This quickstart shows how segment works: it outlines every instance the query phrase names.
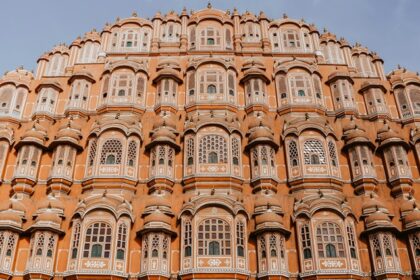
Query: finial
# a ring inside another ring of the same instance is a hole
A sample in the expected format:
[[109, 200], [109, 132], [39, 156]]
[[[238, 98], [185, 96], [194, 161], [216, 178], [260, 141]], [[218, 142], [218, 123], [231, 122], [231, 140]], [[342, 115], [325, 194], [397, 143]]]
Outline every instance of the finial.
[[137, 12], [133, 11], [132, 13], [132, 17], [137, 17], [138, 16]]
[[211, 195], [214, 195], [215, 193], [215, 191], [214, 186], [211, 191]]
[[398, 69], [401, 69], [401, 65], [399, 63], [397, 66]]
[[283, 13], [283, 19], [287, 19], [288, 17], [286, 13]]
[[307, 113], [305, 113], [305, 120], [307, 121], [309, 118], [309, 114]]
[[120, 115], [120, 113], [117, 113], [115, 117], [115, 119], [119, 119]]
[[212, 7], [212, 5], [210, 1], [209, 0], [207, 7], [209, 9], [213, 8]]

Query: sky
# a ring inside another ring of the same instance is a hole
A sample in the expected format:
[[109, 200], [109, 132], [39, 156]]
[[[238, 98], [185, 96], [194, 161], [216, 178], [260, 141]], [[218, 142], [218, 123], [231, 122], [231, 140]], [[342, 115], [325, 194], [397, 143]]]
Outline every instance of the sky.
[[[385, 68], [386, 74], [396, 68], [398, 64], [412, 71], [420, 72], [420, 17], [418, 13], [420, 9], [420, 0], [210, 0], [211, 4], [215, 8], [223, 10], [237, 8], [240, 13], [248, 11], [258, 14], [262, 9], [270, 19], [281, 18], [284, 12], [291, 18], [302, 19], [309, 23], [315, 23], [321, 33], [324, 28], [340, 37], [346, 38], [352, 45], [358, 42], [379, 54], [385, 62]], [[15, 69], [21, 65], [30, 70], [36, 69], [36, 61], [43, 53], [52, 49], [54, 45], [61, 43], [69, 44], [78, 36], [93, 29], [102, 30], [106, 22], [113, 23], [117, 17], [123, 18], [128, 17], [135, 11], [141, 17], [145, 18], [152, 17], [158, 11], [165, 13], [173, 10], [180, 13], [185, 6], [188, 11], [204, 9], [209, 1], [199, 0], [73, 0], [69, 1], [59, 0], [0, 0], [0, 69], [0, 75], [6, 71]]]

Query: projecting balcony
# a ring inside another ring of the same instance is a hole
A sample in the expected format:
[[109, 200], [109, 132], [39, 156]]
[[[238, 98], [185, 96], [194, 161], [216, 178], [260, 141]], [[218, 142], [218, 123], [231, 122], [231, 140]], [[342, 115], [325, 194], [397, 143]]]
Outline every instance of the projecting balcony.
[[94, 165], [86, 167], [85, 177], [82, 183], [84, 189], [100, 187], [99, 188], [105, 187], [112, 188], [124, 188], [129, 190], [133, 190], [137, 183], [137, 167], [124, 164], [101, 164], [96, 166]]

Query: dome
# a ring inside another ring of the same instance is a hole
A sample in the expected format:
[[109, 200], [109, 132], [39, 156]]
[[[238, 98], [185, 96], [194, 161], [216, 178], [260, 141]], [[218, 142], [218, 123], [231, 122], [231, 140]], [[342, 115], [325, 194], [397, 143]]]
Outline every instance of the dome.
[[283, 224], [283, 220], [282, 216], [279, 215], [274, 212], [270, 211], [267, 211], [266, 213], [259, 215], [255, 218], [256, 220], [256, 225], [259, 225], [265, 223], [276, 223]]
[[157, 207], [167, 207], [171, 208], [171, 202], [167, 196], [157, 195], [152, 195], [154, 196], [150, 196], [150, 197], [146, 202], [145, 208], [154, 206]]
[[175, 141], [176, 137], [175, 133], [170, 129], [168, 127], [164, 126], [156, 130], [152, 135], [152, 141], [161, 140], [166, 139], [170, 141]]
[[401, 214], [406, 213], [413, 210], [415, 201], [413, 200], [404, 200], [401, 204], [400, 208]]
[[255, 201], [255, 208], [269, 205], [270, 206], [276, 206], [280, 207], [280, 204], [276, 197], [273, 195], [261, 195], [263, 194], [256, 196]]
[[380, 211], [376, 211], [376, 212], [369, 215], [365, 220], [366, 228], [370, 229], [371, 228], [385, 227], [386, 228], [390, 227], [394, 227], [392, 224], [390, 219], [388, 215]]
[[17, 144], [16, 148], [19, 148], [22, 144], [27, 143], [32, 143], [44, 147], [45, 143], [48, 139], [47, 135], [47, 131], [43, 126], [36, 122], [35, 122], [32, 127], [25, 132], [21, 138], [21, 141]]
[[158, 211], [154, 211], [154, 212], [144, 218], [144, 222], [145, 226], [146, 224], [155, 222], [160, 223], [164, 223], [170, 225], [171, 223], [171, 217], [168, 216], [163, 213], [164, 212]]
[[59, 227], [61, 223], [62, 219], [58, 214], [50, 211], [45, 211], [37, 216], [36, 220], [36, 224], [41, 223], [50, 223], [55, 224]]
[[76, 146], [76, 148], [81, 149], [83, 148], [79, 145], [80, 140], [82, 139], [82, 135], [81, 130], [72, 120], [70, 120], [60, 127], [60, 128], [51, 144], [54, 146], [60, 143], [67, 143]]
[[273, 139], [273, 135], [272, 133], [267, 127], [263, 126], [259, 126], [255, 128], [254, 128], [250, 134], [248, 138], [250, 143], [256, 140], [268, 140], [272, 141]]
[[262, 126], [265, 127], [270, 128], [270, 124], [268, 120], [267, 119], [263, 117], [258, 115], [259, 116], [250, 117], [248, 122], [248, 126], [249, 130], [253, 130], [251, 129]]
[[56, 209], [64, 210], [64, 206], [62, 202], [58, 199], [50, 196], [40, 201], [38, 205], [38, 209], [45, 209], [49, 208]]
[[407, 226], [408, 224], [420, 222], [420, 210], [419, 210], [415, 208], [415, 209], [405, 216], [404, 221], [404, 222]]
[[1, 226], [1, 222], [9, 222], [20, 227], [22, 222], [22, 217], [17, 213], [13, 211], [9, 211], [8, 210], [0, 212], [0, 224]]
[[169, 127], [175, 129], [176, 129], [176, 117], [171, 114], [167, 114], [165, 113], [164, 115], [159, 117], [154, 123], [153, 125], [153, 129], [156, 129], [162, 127]]
[[385, 205], [380, 201], [375, 198], [377, 197], [371, 196], [371, 198], [365, 201], [362, 205], [362, 212], [364, 213], [367, 211], [374, 209], [380, 209], [380, 208], [384, 209], [384, 208], [386, 209]]

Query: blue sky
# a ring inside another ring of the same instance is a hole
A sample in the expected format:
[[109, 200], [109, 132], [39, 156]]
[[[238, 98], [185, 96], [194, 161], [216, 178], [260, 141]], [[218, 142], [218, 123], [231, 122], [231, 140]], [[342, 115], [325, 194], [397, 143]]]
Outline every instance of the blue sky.
[[[385, 68], [387, 73], [393, 69], [399, 64], [411, 70], [420, 72], [420, 17], [418, 13], [420, 9], [420, 0], [211, 0], [213, 7], [225, 10], [237, 7], [240, 12], [250, 11], [256, 13], [263, 9], [269, 18], [280, 18], [283, 13], [288, 13], [289, 17], [299, 19], [303, 18], [310, 23], [315, 23], [320, 31], [325, 27], [339, 37], [344, 37], [352, 44], [358, 42], [377, 52], [385, 61]], [[55, 45], [62, 42], [69, 44], [78, 36], [94, 28], [101, 30], [106, 22], [114, 22], [117, 16], [122, 18], [130, 16], [134, 10], [142, 17], [152, 17], [156, 11], [167, 12], [174, 9], [178, 13], [184, 8], [197, 10], [207, 6], [208, 1], [198, 0], [73, 0], [69, 1], [59, 0], [1, 0], [0, 7], [0, 23], [2, 27], [0, 31], [0, 74], [13, 69], [21, 65], [28, 69], [35, 69], [37, 58], [44, 52], [49, 50]]]

